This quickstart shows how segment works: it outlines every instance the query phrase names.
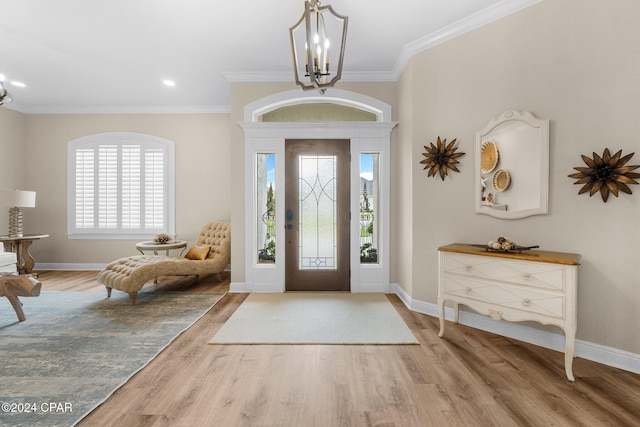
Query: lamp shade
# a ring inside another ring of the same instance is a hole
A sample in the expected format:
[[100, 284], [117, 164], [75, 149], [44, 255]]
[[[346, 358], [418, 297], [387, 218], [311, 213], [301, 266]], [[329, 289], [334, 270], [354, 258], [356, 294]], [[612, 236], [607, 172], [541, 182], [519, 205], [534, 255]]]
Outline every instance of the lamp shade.
[[0, 190], [0, 203], [5, 206], [14, 207], [23, 207], [34, 208], [36, 199], [36, 191], [12, 190]]

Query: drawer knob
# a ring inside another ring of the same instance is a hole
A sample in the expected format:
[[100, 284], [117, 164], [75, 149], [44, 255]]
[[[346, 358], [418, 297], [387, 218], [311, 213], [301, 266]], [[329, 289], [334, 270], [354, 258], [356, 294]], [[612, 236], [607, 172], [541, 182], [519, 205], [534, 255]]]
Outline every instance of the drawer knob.
[[503, 318], [503, 312], [498, 310], [490, 309], [489, 310], [489, 315], [492, 319], [497, 320], [502, 320]]
[[473, 291], [472, 290], [470, 287], [466, 287], [465, 290], [466, 293], [469, 294]]
[[472, 267], [472, 266], [468, 264], [467, 263], [464, 267], [466, 271], [470, 271]]
[[526, 272], [522, 275], [526, 278], [524, 279], [528, 279], [531, 278], [531, 274], [527, 272]]
[[531, 301], [529, 298], [525, 298], [522, 302], [523, 307], [524, 306], [528, 306], [527, 307], [531, 305], [532, 302]]

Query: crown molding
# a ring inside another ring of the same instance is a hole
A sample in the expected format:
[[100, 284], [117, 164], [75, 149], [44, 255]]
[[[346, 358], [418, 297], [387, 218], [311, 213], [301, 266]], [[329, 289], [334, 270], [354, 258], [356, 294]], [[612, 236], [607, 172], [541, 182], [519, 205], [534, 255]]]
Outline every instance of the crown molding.
[[184, 106], [87, 106], [83, 107], [77, 106], [48, 106], [26, 107], [16, 105], [11, 109], [25, 114], [34, 115], [38, 115], [93, 114], [223, 114], [231, 112], [230, 106], [210, 106], [206, 105]]
[[503, 0], [503, 1], [467, 17], [448, 26], [431, 33], [404, 46], [395, 65], [392, 73], [396, 81], [399, 78], [406, 65], [412, 57], [420, 53], [440, 45], [448, 41], [507, 16], [517, 12], [544, 0]]

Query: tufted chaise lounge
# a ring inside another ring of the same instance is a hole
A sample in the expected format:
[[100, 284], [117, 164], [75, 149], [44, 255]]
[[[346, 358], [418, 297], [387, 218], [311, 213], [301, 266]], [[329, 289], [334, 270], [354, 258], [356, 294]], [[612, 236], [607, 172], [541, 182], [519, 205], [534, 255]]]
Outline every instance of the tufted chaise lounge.
[[131, 305], [135, 305], [137, 293], [149, 280], [156, 279], [160, 276], [172, 276], [189, 275], [204, 276], [222, 272], [230, 262], [231, 224], [226, 222], [212, 222], [203, 227], [196, 241], [195, 245], [207, 245], [212, 246], [205, 260], [194, 260], [179, 256], [137, 255], [119, 259], [107, 265], [98, 275], [97, 280], [107, 288], [107, 297], [110, 297], [112, 288], [129, 293]]

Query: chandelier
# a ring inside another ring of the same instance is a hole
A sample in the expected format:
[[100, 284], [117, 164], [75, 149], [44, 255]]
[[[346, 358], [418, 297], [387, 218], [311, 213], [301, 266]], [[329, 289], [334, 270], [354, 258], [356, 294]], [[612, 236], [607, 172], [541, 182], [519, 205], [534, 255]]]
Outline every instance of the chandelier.
[[5, 87], [4, 82], [4, 75], [0, 74], [0, 105], [7, 104], [5, 103], [10, 103], [12, 100], [12, 98]]
[[303, 15], [297, 23], [289, 29], [290, 38], [296, 84], [307, 90], [315, 88], [324, 94], [326, 88], [334, 85], [341, 77], [348, 22], [348, 17], [340, 15], [334, 11], [331, 5], [321, 6], [319, 0], [306, 0], [305, 5], [305, 10]]

